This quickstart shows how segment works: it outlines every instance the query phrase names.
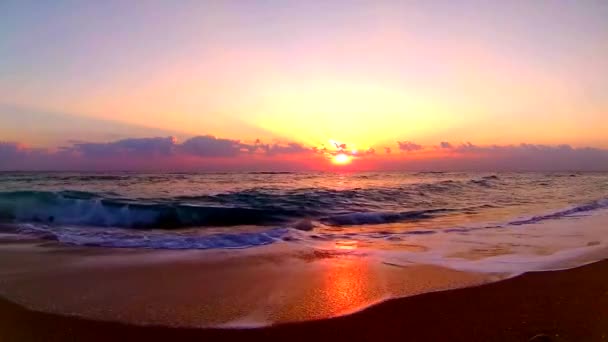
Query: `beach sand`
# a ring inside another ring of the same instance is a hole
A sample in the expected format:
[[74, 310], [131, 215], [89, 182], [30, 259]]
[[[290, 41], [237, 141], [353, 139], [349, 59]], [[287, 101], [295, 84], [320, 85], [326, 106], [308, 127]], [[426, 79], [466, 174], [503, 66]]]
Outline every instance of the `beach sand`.
[[409, 296], [422, 293], [478, 285], [505, 278], [500, 275], [465, 272], [432, 265], [395, 266], [349, 252], [323, 251], [305, 248], [295, 249], [286, 245], [277, 244], [262, 248], [232, 251], [176, 251], [74, 247], [50, 242], [14, 243], [5, 242], [0, 249], [0, 295], [31, 309], [60, 314], [66, 313], [95, 320], [124, 322], [129, 324], [200, 328], [221, 327], [257, 327], [280, 323], [325, 319], [352, 313], [390, 298]]
[[91, 320], [32, 311], [4, 300], [0, 300], [0, 341], [98, 341], [121, 340], [162, 341], [194, 340], [199, 341], [232, 340], [263, 341], [529, 341], [608, 341], [608, 261], [602, 261], [573, 269], [558, 271], [530, 273], [502, 281], [481, 286], [429, 293], [411, 297], [390, 300], [350, 315], [322, 320], [275, 325], [270, 327], [254, 329], [197, 329], [150, 326], [139, 326]]

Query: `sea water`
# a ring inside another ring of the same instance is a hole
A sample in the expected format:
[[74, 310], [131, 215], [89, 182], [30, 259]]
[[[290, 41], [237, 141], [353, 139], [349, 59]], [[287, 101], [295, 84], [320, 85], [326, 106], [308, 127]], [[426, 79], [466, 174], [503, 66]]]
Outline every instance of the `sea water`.
[[[0, 219], [5, 231], [53, 240], [72, 245], [165, 249], [206, 249], [253, 248], [278, 242], [313, 246], [397, 253], [400, 249], [412, 253], [442, 252], [477, 258], [499, 254], [546, 254], [547, 250], [562, 249], [563, 240], [568, 240], [563, 249], [597, 246], [603, 243], [604, 231], [572, 225], [570, 234], [565, 238], [562, 231], [535, 231], [534, 224], [546, 221], [570, 220], [608, 209], [608, 173], [455, 173], [433, 172], [409, 173], [391, 172], [331, 173], [253, 172], [242, 173], [0, 173]], [[539, 245], [528, 249], [523, 242], [537, 241]], [[440, 238], [443, 251], [434, 251]]]

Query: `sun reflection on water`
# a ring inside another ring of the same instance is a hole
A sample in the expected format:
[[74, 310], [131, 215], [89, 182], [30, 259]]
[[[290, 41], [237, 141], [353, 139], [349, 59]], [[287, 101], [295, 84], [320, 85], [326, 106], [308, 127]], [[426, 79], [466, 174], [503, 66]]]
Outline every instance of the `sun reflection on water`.
[[352, 250], [356, 250], [358, 247], [358, 241], [354, 240], [340, 240], [335, 243], [335, 248], [338, 250], [343, 250], [347, 251]]

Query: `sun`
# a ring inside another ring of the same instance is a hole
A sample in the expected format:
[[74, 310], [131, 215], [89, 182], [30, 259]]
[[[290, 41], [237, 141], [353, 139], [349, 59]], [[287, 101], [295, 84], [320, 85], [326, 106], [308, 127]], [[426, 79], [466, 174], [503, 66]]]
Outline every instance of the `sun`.
[[338, 153], [332, 157], [332, 163], [333, 163], [337, 165], [343, 165], [348, 164], [352, 161], [352, 157], [344, 153]]

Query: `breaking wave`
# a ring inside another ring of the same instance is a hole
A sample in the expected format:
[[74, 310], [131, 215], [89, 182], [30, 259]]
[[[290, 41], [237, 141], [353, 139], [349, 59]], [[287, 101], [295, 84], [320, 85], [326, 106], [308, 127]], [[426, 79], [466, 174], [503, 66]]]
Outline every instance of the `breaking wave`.
[[176, 203], [167, 203], [118, 199], [107, 199], [93, 193], [68, 191], [56, 192], [32, 191], [0, 192], [0, 220], [18, 222], [33, 222], [49, 224], [80, 225], [99, 227], [145, 228], [162, 228], [167, 229], [189, 227], [255, 225], [279, 224], [285, 222], [290, 217], [295, 215], [290, 210], [277, 208], [263, 209], [236, 207], [205, 206]]
[[[271, 244], [278, 241], [301, 242], [336, 241], [347, 239], [390, 242], [403, 240], [408, 236], [442, 233], [447, 234], [461, 234], [480, 229], [497, 228], [509, 228], [568, 217], [601, 209], [608, 208], [608, 199], [603, 199], [540, 215], [506, 221], [498, 224], [426, 229], [405, 229], [401, 231], [371, 231], [367, 230], [342, 232], [316, 228], [314, 223], [303, 225], [297, 211], [278, 208], [268, 209], [196, 206], [177, 203], [148, 203], [104, 198], [97, 194], [85, 192], [44, 192], [22, 191], [0, 193], [0, 220], [12, 224], [4, 226], [4, 230], [30, 235], [76, 245], [116, 247], [175, 249], [245, 248]], [[471, 210], [467, 209], [435, 209], [394, 212], [351, 212], [317, 217], [314, 222], [325, 227], [357, 226], [432, 219], [438, 216]], [[255, 229], [232, 229], [218, 233], [189, 227], [219, 227], [255, 225]], [[166, 228], [183, 228], [170, 231]]]

